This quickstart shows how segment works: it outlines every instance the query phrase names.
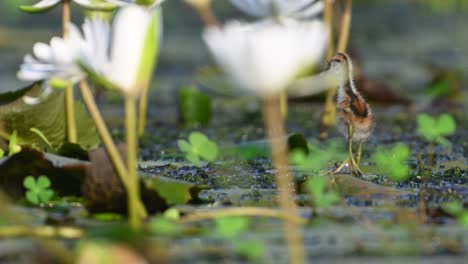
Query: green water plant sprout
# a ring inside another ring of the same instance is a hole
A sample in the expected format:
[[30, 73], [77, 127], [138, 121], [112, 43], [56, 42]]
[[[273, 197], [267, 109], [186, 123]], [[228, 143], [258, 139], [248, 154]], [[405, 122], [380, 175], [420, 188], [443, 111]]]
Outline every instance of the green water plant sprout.
[[217, 144], [213, 141], [209, 140], [207, 136], [199, 132], [192, 132], [189, 136], [188, 141], [184, 140], [178, 140], [177, 144], [180, 150], [185, 153], [185, 158], [195, 166], [201, 166], [201, 159], [211, 162], [215, 161], [217, 159], [219, 150]]
[[29, 176], [25, 178], [23, 184], [27, 191], [26, 192], [25, 197], [28, 202], [35, 205], [39, 205], [41, 203], [49, 203], [54, 195], [54, 191], [50, 189], [51, 183], [48, 177], [44, 175], [40, 175], [36, 180], [33, 176]]
[[452, 135], [456, 132], [456, 123], [454, 119], [450, 114], [444, 113], [437, 117], [433, 117], [426, 114], [422, 114], [418, 115], [417, 120], [417, 133], [424, 139], [430, 143], [429, 147], [428, 160], [431, 165], [434, 163], [434, 143], [440, 144], [446, 146], [451, 146], [450, 141], [447, 140], [446, 137]]
[[460, 224], [466, 228], [468, 228], [468, 210], [467, 210], [463, 208], [463, 204], [459, 201], [452, 201], [446, 203], [442, 206], [445, 212], [455, 217]]
[[402, 143], [400, 143], [387, 150], [383, 149], [378, 150], [373, 156], [373, 159], [379, 171], [380, 171], [386, 175], [391, 179], [398, 182], [406, 179], [410, 176], [410, 171], [408, 165], [408, 160], [410, 156], [410, 150], [408, 146]]

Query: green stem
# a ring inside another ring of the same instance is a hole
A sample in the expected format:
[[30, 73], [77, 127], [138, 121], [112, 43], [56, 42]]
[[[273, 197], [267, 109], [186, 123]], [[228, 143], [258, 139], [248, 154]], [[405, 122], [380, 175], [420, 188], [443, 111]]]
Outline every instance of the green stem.
[[[294, 186], [293, 180], [288, 168], [288, 152], [285, 137], [284, 124], [284, 120], [280, 110], [280, 97], [265, 98], [263, 105], [263, 111], [265, 122], [265, 128], [271, 142], [272, 162], [276, 170], [275, 174], [278, 192], [278, 202], [284, 214], [292, 216], [299, 216], [299, 211], [295, 201], [295, 192], [292, 186]], [[289, 255], [289, 263], [294, 264], [300, 264], [305, 262], [305, 252], [302, 232], [300, 223], [288, 221], [286, 218], [283, 218], [283, 230], [287, 243]]]
[[132, 229], [137, 230], [141, 228], [141, 219], [138, 213], [138, 202], [140, 199], [140, 195], [139, 182], [137, 172], [137, 155], [138, 141], [137, 137], [136, 108], [136, 97], [130, 95], [126, 95], [125, 100], [125, 119], [126, 131], [127, 153], [127, 158], [129, 181], [129, 188], [127, 189], [128, 201], [128, 207], [129, 213], [130, 225]]
[[[120, 179], [126, 190], [130, 189], [129, 180], [127, 177], [129, 174], [114, 142], [97, 107], [96, 103], [89, 87], [85, 79], [80, 82], [80, 89], [84, 102], [88, 109], [95, 124], [101, 139], [104, 145], [112, 163]], [[138, 203], [139, 213], [142, 218], [146, 218], [148, 214], [143, 204], [139, 199]]]
[[140, 137], [144, 136], [146, 124], [147, 114], [148, 99], [149, 85], [147, 85], [143, 90], [139, 100], [138, 122], [138, 136]]
[[[77, 143], [77, 133], [75, 115], [74, 98], [74, 94], [73, 85], [71, 85], [65, 89], [65, 114], [66, 124], [67, 140], [71, 143]], [[62, 31], [64, 39], [68, 39], [69, 31], [68, 27], [70, 20], [70, 0], [64, 0], [62, 3]]]

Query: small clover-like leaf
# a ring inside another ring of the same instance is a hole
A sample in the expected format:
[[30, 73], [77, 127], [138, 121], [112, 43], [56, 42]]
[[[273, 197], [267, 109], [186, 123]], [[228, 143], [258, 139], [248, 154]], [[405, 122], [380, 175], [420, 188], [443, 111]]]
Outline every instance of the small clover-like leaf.
[[54, 191], [52, 190], [41, 190], [40, 194], [39, 192], [38, 194], [39, 200], [44, 203], [49, 203], [54, 195]]
[[179, 149], [183, 152], [184, 152], [188, 153], [192, 151], [192, 146], [185, 140], [178, 140], [177, 142]]
[[31, 191], [27, 191], [26, 194], [26, 200], [32, 204], [36, 205], [40, 204], [39, 198], [37, 192]]
[[440, 134], [440, 135], [445, 136], [453, 135], [455, 133], [456, 129], [456, 123], [453, 117], [449, 114], [445, 113], [445, 114], [440, 115], [438, 121], [437, 129]]
[[31, 176], [28, 176], [24, 179], [23, 184], [23, 185], [26, 189], [33, 190], [36, 188], [36, 182], [35, 178]]
[[48, 189], [46, 188], [50, 187], [51, 183], [48, 177], [43, 175], [41, 175], [37, 180], [36, 184], [38, 185], [36, 186], [42, 189]]
[[410, 172], [407, 163], [408, 158], [409, 160], [410, 151], [408, 146], [404, 144], [397, 144], [392, 148], [388, 150], [380, 150], [373, 155], [373, 158], [378, 168], [390, 178], [395, 181], [400, 181], [404, 180], [408, 177]]
[[218, 155], [218, 148], [217, 144], [211, 141], [207, 141], [202, 149], [199, 149], [199, 153], [202, 158], [208, 161], [215, 161]]
[[194, 153], [188, 153], [186, 156], [186, 158], [189, 162], [198, 167], [201, 166], [201, 161], [198, 155]]
[[209, 140], [207, 136], [199, 132], [192, 132], [189, 136], [189, 141], [181, 140], [177, 142], [178, 146], [181, 151], [186, 153], [185, 158], [190, 162], [196, 166], [201, 166], [201, 159], [211, 162], [215, 161], [218, 157], [219, 151], [217, 144], [214, 142]]
[[198, 150], [199, 149], [203, 148], [204, 144], [209, 141], [208, 137], [205, 135], [199, 132], [192, 132], [189, 136], [189, 140], [194, 149]]
[[220, 236], [224, 238], [229, 239], [233, 238], [243, 233], [248, 229], [249, 223], [249, 219], [246, 217], [223, 217], [215, 219], [216, 231], [216, 233]]

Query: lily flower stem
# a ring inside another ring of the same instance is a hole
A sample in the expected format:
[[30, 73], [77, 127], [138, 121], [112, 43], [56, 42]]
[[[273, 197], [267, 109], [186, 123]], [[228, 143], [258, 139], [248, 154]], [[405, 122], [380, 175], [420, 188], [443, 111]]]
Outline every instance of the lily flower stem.
[[[276, 171], [276, 180], [278, 191], [278, 202], [284, 214], [291, 216], [299, 216], [299, 211], [294, 199], [295, 196], [293, 180], [288, 169], [288, 153], [285, 137], [284, 124], [284, 120], [280, 110], [280, 98], [276, 96], [263, 99], [263, 113], [265, 121], [265, 128], [271, 143], [272, 161]], [[296, 222], [289, 221], [283, 217], [283, 228], [287, 243], [289, 255], [289, 263], [294, 264], [304, 263], [305, 259], [305, 253], [301, 225]]]
[[[85, 79], [80, 82], [80, 89], [83, 100], [89, 111], [92, 117], [102, 141], [117, 173], [119, 175], [120, 179], [126, 190], [130, 189], [128, 176], [129, 175], [128, 171], [109, 132], [100, 113], [98, 109], [95, 101], [88, 84]], [[138, 211], [141, 218], [146, 218], [148, 214], [141, 200], [138, 200]]]
[[202, 5], [193, 5], [193, 7], [202, 21], [205, 26], [219, 26], [220, 24], [218, 20], [214, 14], [212, 10], [211, 3], [211, 1], [207, 1], [207, 3]]
[[288, 115], [288, 97], [287, 92], [283, 91], [282, 91], [280, 95], [280, 110], [283, 118], [286, 118]]
[[140, 229], [142, 224], [138, 212], [138, 202], [140, 199], [140, 193], [138, 176], [137, 171], [137, 151], [138, 145], [136, 116], [136, 104], [137, 100], [135, 96], [129, 95], [125, 95], [125, 121], [126, 133], [127, 153], [128, 175], [128, 187], [127, 191], [128, 199], [128, 205], [130, 225], [132, 229], [136, 230]]
[[[320, 138], [324, 139], [328, 137], [328, 129], [335, 124], [336, 116], [335, 98], [337, 93], [337, 87], [332, 87], [327, 94], [324, 109], [321, 116], [321, 125]], [[340, 34], [337, 46], [337, 52], [341, 53], [345, 53], [348, 45], [351, 24], [352, 14], [352, 0], [343, 0], [345, 3], [345, 5], [341, 20]], [[333, 35], [333, 23], [332, 25], [333, 17], [333, 1], [325, 1], [325, 22], [327, 22], [329, 33], [329, 37]], [[332, 44], [329, 44], [327, 55], [329, 58], [333, 53]], [[329, 38], [329, 43], [333, 43], [333, 37]], [[329, 8], [332, 11], [328, 11]]]
[[[77, 135], [75, 115], [74, 100], [74, 94], [73, 85], [71, 85], [65, 89], [65, 112], [66, 122], [67, 140], [71, 143], [77, 143]], [[70, 21], [70, 0], [64, 0], [62, 4], [62, 27], [63, 35], [64, 39], [67, 39], [69, 34], [68, 30], [68, 26]]]
[[144, 136], [146, 125], [148, 101], [148, 98], [149, 86], [146, 86], [143, 90], [139, 100], [138, 122], [138, 136], [140, 137]]

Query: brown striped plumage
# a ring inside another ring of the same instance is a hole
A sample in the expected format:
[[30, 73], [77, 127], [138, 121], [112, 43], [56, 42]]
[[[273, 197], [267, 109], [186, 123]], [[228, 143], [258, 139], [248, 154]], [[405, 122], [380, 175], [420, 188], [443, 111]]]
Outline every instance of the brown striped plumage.
[[[340, 70], [338, 70], [339, 76], [339, 83], [337, 101], [337, 123], [338, 129], [349, 141], [349, 158], [336, 170], [339, 171], [347, 164], [349, 165], [351, 172], [358, 174], [362, 174], [358, 165], [360, 159], [362, 142], [368, 139], [372, 132], [375, 123], [373, 114], [370, 107], [358, 91], [353, 81], [353, 66], [350, 58], [347, 54], [339, 53], [330, 59], [330, 66]], [[352, 152], [352, 141], [355, 141], [359, 143], [359, 147], [357, 155], [357, 163], [354, 159]]]

